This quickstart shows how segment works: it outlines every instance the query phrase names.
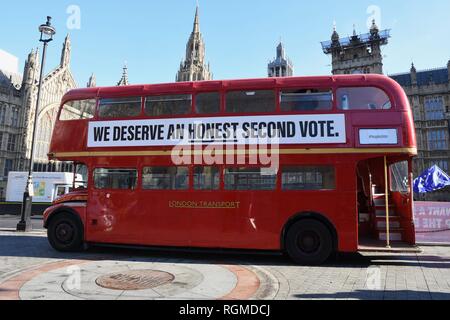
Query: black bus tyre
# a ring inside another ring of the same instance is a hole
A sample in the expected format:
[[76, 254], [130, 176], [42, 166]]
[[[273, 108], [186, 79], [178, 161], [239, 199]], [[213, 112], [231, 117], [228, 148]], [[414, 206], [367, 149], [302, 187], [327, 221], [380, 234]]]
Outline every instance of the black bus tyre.
[[72, 252], [81, 251], [83, 246], [83, 227], [79, 219], [71, 214], [67, 213], [59, 213], [54, 217], [50, 220], [47, 233], [49, 242], [50, 244], [55, 250], [63, 252]]
[[333, 251], [333, 241], [331, 232], [324, 224], [319, 221], [311, 219], [305, 219], [294, 223], [288, 230], [286, 236], [285, 246], [287, 253], [292, 260], [298, 264], [303, 265], [319, 265], [324, 263], [331, 255]]

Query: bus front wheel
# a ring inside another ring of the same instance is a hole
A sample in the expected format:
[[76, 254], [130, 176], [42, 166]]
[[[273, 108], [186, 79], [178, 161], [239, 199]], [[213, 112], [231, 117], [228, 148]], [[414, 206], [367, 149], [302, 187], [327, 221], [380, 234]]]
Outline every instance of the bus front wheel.
[[83, 239], [83, 230], [82, 225], [79, 220], [71, 214], [67, 213], [59, 213], [49, 222], [48, 231], [48, 239], [50, 244], [55, 250], [65, 252], [71, 252], [78, 251], [82, 249]]
[[317, 220], [311, 219], [304, 219], [293, 224], [288, 230], [286, 236], [285, 248], [291, 259], [295, 262], [302, 265], [319, 265], [325, 262], [330, 256], [333, 250], [333, 244], [332, 235], [329, 229], [324, 224]]

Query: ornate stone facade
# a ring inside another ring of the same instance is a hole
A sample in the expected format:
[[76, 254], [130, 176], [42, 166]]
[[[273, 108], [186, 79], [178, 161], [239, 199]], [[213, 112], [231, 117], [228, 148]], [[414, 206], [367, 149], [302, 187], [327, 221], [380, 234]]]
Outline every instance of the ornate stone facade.
[[[36, 105], [40, 68], [40, 59], [38, 53], [33, 50], [28, 56], [25, 65], [23, 75], [7, 72], [0, 70], [0, 198], [4, 197], [5, 190], [9, 171], [28, 171], [28, 160], [30, 156], [32, 139], [32, 127]], [[77, 87], [70, 69], [71, 43], [68, 35], [64, 42], [59, 65], [44, 77], [43, 81], [40, 106], [38, 112], [38, 120], [35, 145], [35, 154], [34, 171], [70, 171], [70, 164], [64, 163], [49, 163], [47, 155], [54, 125], [62, 96], [68, 91]], [[95, 82], [95, 78], [91, 79]]]
[[[413, 64], [409, 72], [389, 76], [402, 86], [408, 96], [413, 111], [419, 152], [418, 156], [414, 161], [414, 175], [417, 176], [433, 165], [437, 165], [450, 174], [450, 60], [446, 67], [432, 70], [417, 71]], [[324, 53], [332, 55], [332, 74], [368, 73], [383, 74], [383, 59], [380, 48], [388, 43], [389, 36], [389, 30], [379, 31], [374, 21], [369, 34], [357, 35], [355, 31], [353, 36], [342, 40], [335, 29], [330, 40], [322, 43]], [[431, 201], [448, 201], [450, 197], [450, 186], [442, 190], [424, 195], [415, 195], [417, 199]]]
[[[419, 154], [415, 161], [415, 177], [433, 165], [437, 165], [446, 172], [450, 174], [450, 60], [446, 67], [437, 69], [421, 71], [417, 71], [413, 64], [409, 72], [390, 76], [402, 86], [408, 96], [413, 111], [418, 143]], [[425, 195], [417, 195], [418, 199], [433, 201], [448, 201], [450, 198], [450, 186], [442, 190]]]
[[213, 77], [211, 73], [209, 64], [205, 64], [205, 46], [202, 35], [200, 31], [199, 16], [199, 9], [197, 6], [196, 10], [193, 30], [190, 37], [186, 47], [186, 56], [184, 60], [180, 63], [180, 67], [176, 77], [176, 82], [191, 81], [212, 80]]
[[341, 39], [335, 26], [330, 41], [321, 42], [324, 53], [332, 55], [332, 74], [336, 75], [341, 74], [367, 74], [371, 73], [378, 74], [383, 74], [383, 68], [381, 47], [387, 44], [390, 36], [390, 30], [386, 30], [380, 31], [374, 20], [368, 34], [357, 34], [355, 28], [353, 31], [353, 36]]
[[[22, 160], [22, 156], [20, 150], [20, 145], [23, 134], [24, 122], [24, 116], [26, 112], [24, 109], [24, 95], [22, 75], [18, 71], [18, 59], [5, 52], [1, 52], [2, 56], [0, 60], [0, 198], [4, 198], [6, 190], [6, 181], [9, 170], [15, 170]], [[5, 66], [4, 63], [9, 59], [16, 60], [13, 66]], [[33, 50], [30, 56], [30, 63], [34, 63], [32, 59], [36, 59], [36, 54]]]
[[277, 47], [277, 55], [275, 59], [268, 64], [268, 77], [288, 77], [293, 76], [294, 70], [292, 61], [286, 56], [284, 45], [281, 41]]

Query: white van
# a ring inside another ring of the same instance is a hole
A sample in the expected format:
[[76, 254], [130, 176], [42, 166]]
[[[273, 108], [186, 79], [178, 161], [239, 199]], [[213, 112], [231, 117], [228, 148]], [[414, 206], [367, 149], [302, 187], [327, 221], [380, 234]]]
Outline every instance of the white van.
[[[73, 185], [74, 173], [49, 172], [38, 172], [33, 174], [33, 203], [52, 203], [56, 198], [69, 192]], [[28, 172], [9, 172], [6, 194], [6, 202], [22, 202], [28, 175]], [[82, 180], [81, 175], [77, 175], [77, 181]]]

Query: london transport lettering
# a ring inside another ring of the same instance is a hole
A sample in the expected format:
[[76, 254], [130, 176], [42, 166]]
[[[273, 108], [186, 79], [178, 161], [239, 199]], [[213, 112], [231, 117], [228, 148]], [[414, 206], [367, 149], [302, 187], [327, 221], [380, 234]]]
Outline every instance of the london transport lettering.
[[240, 205], [240, 202], [236, 202], [234, 201], [230, 202], [222, 201], [169, 201], [169, 208], [180, 208], [184, 209], [189, 208], [189, 209], [193, 208], [200, 209], [239, 209]]
[[185, 145], [208, 144], [230, 144], [249, 143], [249, 141], [270, 140], [276, 139], [277, 144], [337, 144], [346, 142], [345, 115], [337, 114], [329, 115], [306, 115], [272, 116], [234, 117], [208, 118], [131, 120], [127, 121], [105, 121], [93, 122], [89, 123], [88, 147], [172, 146], [181, 144]]

